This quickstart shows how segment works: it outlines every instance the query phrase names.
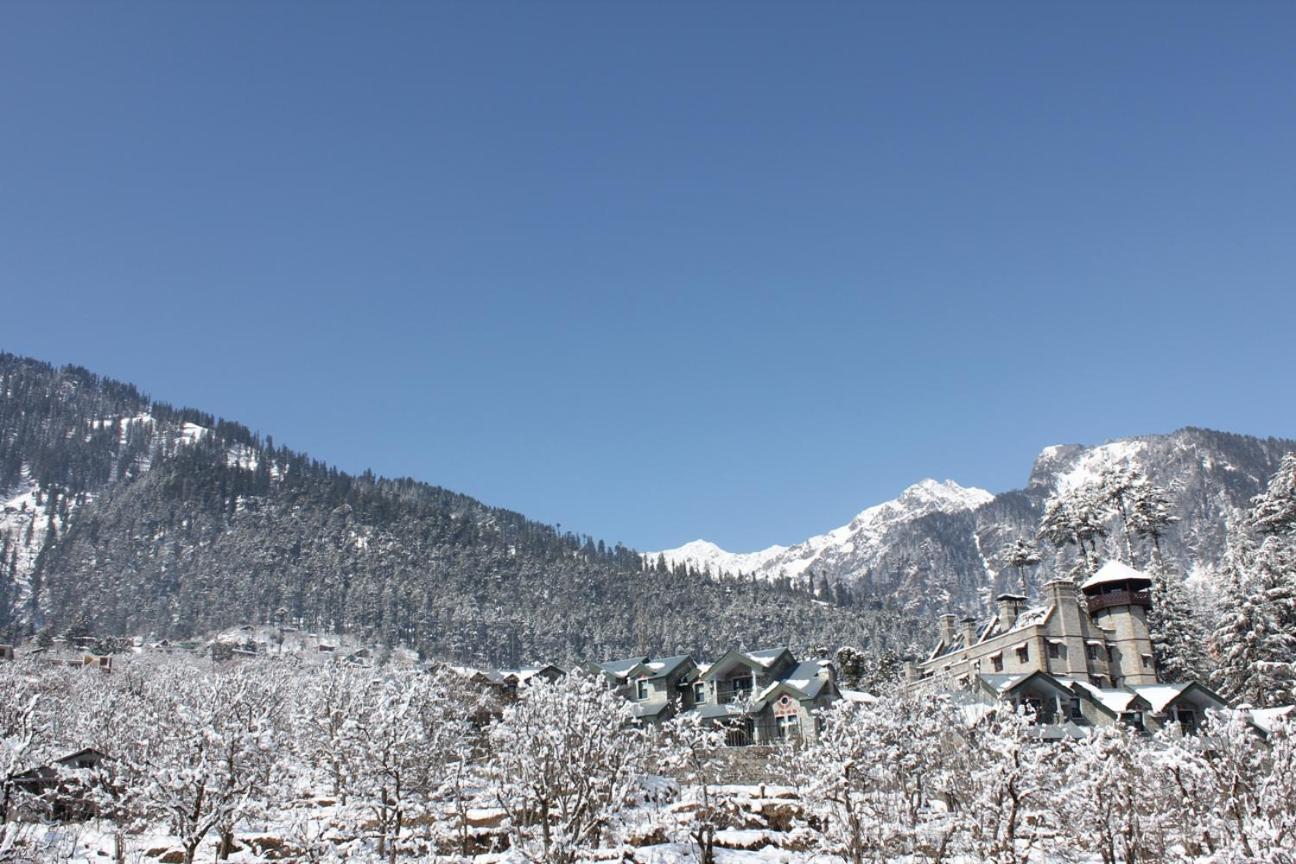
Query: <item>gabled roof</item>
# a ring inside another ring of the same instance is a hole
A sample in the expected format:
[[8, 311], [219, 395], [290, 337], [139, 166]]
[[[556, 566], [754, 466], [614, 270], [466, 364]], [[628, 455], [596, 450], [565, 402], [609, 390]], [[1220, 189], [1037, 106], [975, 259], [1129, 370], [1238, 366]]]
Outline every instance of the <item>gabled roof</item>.
[[825, 668], [817, 661], [807, 661], [799, 664], [781, 681], [802, 693], [806, 699], [816, 698], [830, 682], [830, 676]]
[[616, 678], [624, 679], [639, 666], [648, 662], [650, 658], [646, 656], [609, 661], [596, 664], [602, 671]]
[[669, 702], [661, 702], [659, 703], [634, 703], [632, 706], [632, 714], [636, 719], [648, 717], [656, 717], [672, 706]]
[[746, 653], [732, 648], [720, 658], [714, 662], [702, 673], [701, 677], [708, 680], [712, 680], [718, 672], [731, 668], [734, 663], [738, 663], [750, 669], [765, 671], [770, 666], [766, 663], [762, 663]]
[[1129, 711], [1152, 710], [1150, 703], [1137, 693], [1126, 688], [1100, 688], [1087, 681], [1076, 679], [1059, 679], [1069, 681], [1072, 690], [1101, 709], [1105, 713], [1117, 719], [1121, 713]]
[[1064, 682], [1041, 670], [1024, 673], [1002, 673], [978, 674], [974, 677], [981, 687], [997, 697], [1007, 696], [1029, 684], [1042, 684], [1046, 687], [1065, 692], [1071, 692]]
[[744, 652], [746, 656], [760, 665], [766, 668], [772, 667], [783, 655], [787, 655], [791, 659], [795, 659], [787, 647], [776, 647], [746, 652]]
[[679, 655], [671, 657], [651, 659], [643, 664], [645, 668], [647, 677], [652, 678], [668, 677], [687, 664], [693, 664], [692, 656], [688, 655]]
[[1186, 696], [1198, 695], [1221, 706], [1228, 707], [1229, 702], [1219, 695], [1195, 681], [1187, 682], [1172, 682], [1150, 685], [1130, 685], [1130, 689], [1134, 690], [1149, 703], [1153, 712], [1160, 714]]
[[1130, 581], [1151, 584], [1151, 579], [1147, 574], [1135, 569], [1120, 561], [1114, 559], [1108, 561], [1101, 566], [1098, 571], [1081, 585], [1081, 590], [1087, 590], [1107, 584], [1120, 583]]

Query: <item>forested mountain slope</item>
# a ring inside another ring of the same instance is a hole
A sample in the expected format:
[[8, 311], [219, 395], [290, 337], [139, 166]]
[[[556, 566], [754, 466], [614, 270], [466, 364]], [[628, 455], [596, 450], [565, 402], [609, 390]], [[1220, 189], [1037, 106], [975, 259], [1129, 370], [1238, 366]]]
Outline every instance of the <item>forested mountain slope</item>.
[[853, 643], [868, 648], [905, 642], [915, 623], [871, 601], [850, 609], [815, 600], [803, 590], [747, 579], [709, 579], [686, 567], [644, 568], [637, 552], [568, 533], [423, 482], [348, 475], [225, 420], [152, 401], [133, 387], [75, 368], [57, 369], [34, 360], [0, 354], [0, 639], [48, 627], [57, 632], [83, 617], [96, 633], [183, 636], [240, 623], [284, 619], [418, 649], [430, 656], [505, 666], [543, 659], [601, 658], [635, 652], [718, 654], [731, 645], [789, 644], [800, 649]]

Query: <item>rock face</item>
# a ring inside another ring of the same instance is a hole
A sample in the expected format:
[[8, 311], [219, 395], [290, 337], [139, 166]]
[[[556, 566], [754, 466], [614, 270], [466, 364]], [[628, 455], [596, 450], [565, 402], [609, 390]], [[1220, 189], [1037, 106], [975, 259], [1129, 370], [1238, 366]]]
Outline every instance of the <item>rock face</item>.
[[[1018, 538], [1034, 539], [1045, 500], [1056, 490], [1069, 490], [1095, 480], [1103, 465], [1132, 466], [1169, 492], [1178, 519], [1163, 544], [1167, 563], [1208, 584], [1223, 558], [1229, 529], [1263, 488], [1285, 452], [1296, 449], [1296, 441], [1245, 436], [1188, 427], [1171, 434], [1123, 439], [1096, 446], [1058, 445], [1044, 448], [1031, 468], [1026, 488], [997, 494], [926, 479], [904, 491], [897, 499], [865, 510], [848, 524], [790, 547], [774, 547], [754, 553], [733, 554], [703, 540], [660, 553], [668, 562], [685, 562], [702, 570], [748, 573], [767, 580], [807, 580], [813, 573], [817, 593], [846, 594], [855, 601], [891, 597], [903, 611], [926, 616], [938, 611], [986, 611], [990, 598], [1004, 590], [1021, 590], [1020, 578], [1004, 561], [1007, 548]], [[1053, 548], [1040, 544], [1043, 560], [1030, 579], [1032, 590], [1053, 573], [1070, 568], [1070, 560], [1059, 561]], [[1108, 557], [1114, 556], [1122, 542], [1119, 525], [1113, 521], [1106, 541]], [[1146, 563], [1149, 551], [1135, 542], [1136, 563]]]

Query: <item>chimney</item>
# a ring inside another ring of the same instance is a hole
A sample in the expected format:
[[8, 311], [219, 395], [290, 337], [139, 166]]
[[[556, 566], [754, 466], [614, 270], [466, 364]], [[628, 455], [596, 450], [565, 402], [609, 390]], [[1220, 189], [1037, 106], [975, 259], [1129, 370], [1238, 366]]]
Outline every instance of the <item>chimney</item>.
[[952, 614], [945, 614], [940, 616], [940, 637], [943, 645], [947, 647], [953, 643], [955, 636], [954, 628], [956, 620], [956, 616]]
[[1047, 583], [1043, 589], [1046, 601], [1050, 604], [1061, 607], [1063, 603], [1078, 603], [1077, 586], [1073, 580], [1063, 578], [1053, 580]]
[[998, 596], [996, 602], [999, 627], [1002, 632], [1012, 629], [1015, 625], [1018, 617], [1026, 601], [1024, 596], [1004, 593]]
[[906, 682], [915, 682], [919, 680], [920, 675], [918, 667], [913, 659], [909, 658], [904, 660], [903, 668], [904, 670], [904, 675]]
[[978, 636], [976, 619], [972, 617], [965, 617], [961, 622], [965, 648], [969, 648], [974, 645], [977, 641]]

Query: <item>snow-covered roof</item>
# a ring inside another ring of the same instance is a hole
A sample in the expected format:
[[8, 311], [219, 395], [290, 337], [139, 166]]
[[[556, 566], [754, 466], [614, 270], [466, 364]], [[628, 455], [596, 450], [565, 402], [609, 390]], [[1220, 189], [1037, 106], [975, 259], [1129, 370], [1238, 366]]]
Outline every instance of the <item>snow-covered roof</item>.
[[1271, 733], [1276, 723], [1281, 720], [1296, 721], [1296, 704], [1271, 708], [1255, 709], [1251, 711], [1252, 722], [1266, 733]]
[[1110, 689], [1097, 687], [1089, 682], [1077, 679], [1072, 679], [1072, 688], [1081, 688], [1110, 712], [1117, 714], [1129, 710], [1129, 706], [1139, 696], [1135, 692], [1124, 689]]
[[618, 677], [624, 677], [637, 666], [649, 660], [646, 656], [609, 661], [604, 663], [598, 664], [601, 669], [611, 675]]
[[747, 657], [759, 664], [766, 667], [771, 666], [779, 657], [788, 652], [787, 647], [775, 647], [777, 648], [762, 649], [754, 651], [744, 652]]
[[692, 659], [688, 654], [662, 658], [655, 658], [644, 664], [649, 673], [649, 678], [658, 678], [671, 675], [681, 666]]
[[1131, 581], [1140, 581], [1150, 584], [1151, 580], [1148, 575], [1120, 561], [1112, 559], [1108, 561], [1101, 566], [1098, 571], [1081, 585], [1081, 590], [1087, 590], [1101, 585]]
[[847, 701], [863, 704], [872, 704], [878, 702], [878, 697], [864, 691], [847, 689], [844, 688], [840, 690], [842, 698]]
[[1144, 698], [1152, 707], [1153, 713], [1160, 713], [1175, 699], [1187, 689], [1194, 685], [1190, 682], [1176, 682], [1151, 685], [1131, 685], [1131, 689]]
[[807, 698], [816, 698], [828, 682], [829, 676], [826, 670], [816, 661], [807, 661], [799, 664], [790, 672], [783, 682], [805, 694]]

